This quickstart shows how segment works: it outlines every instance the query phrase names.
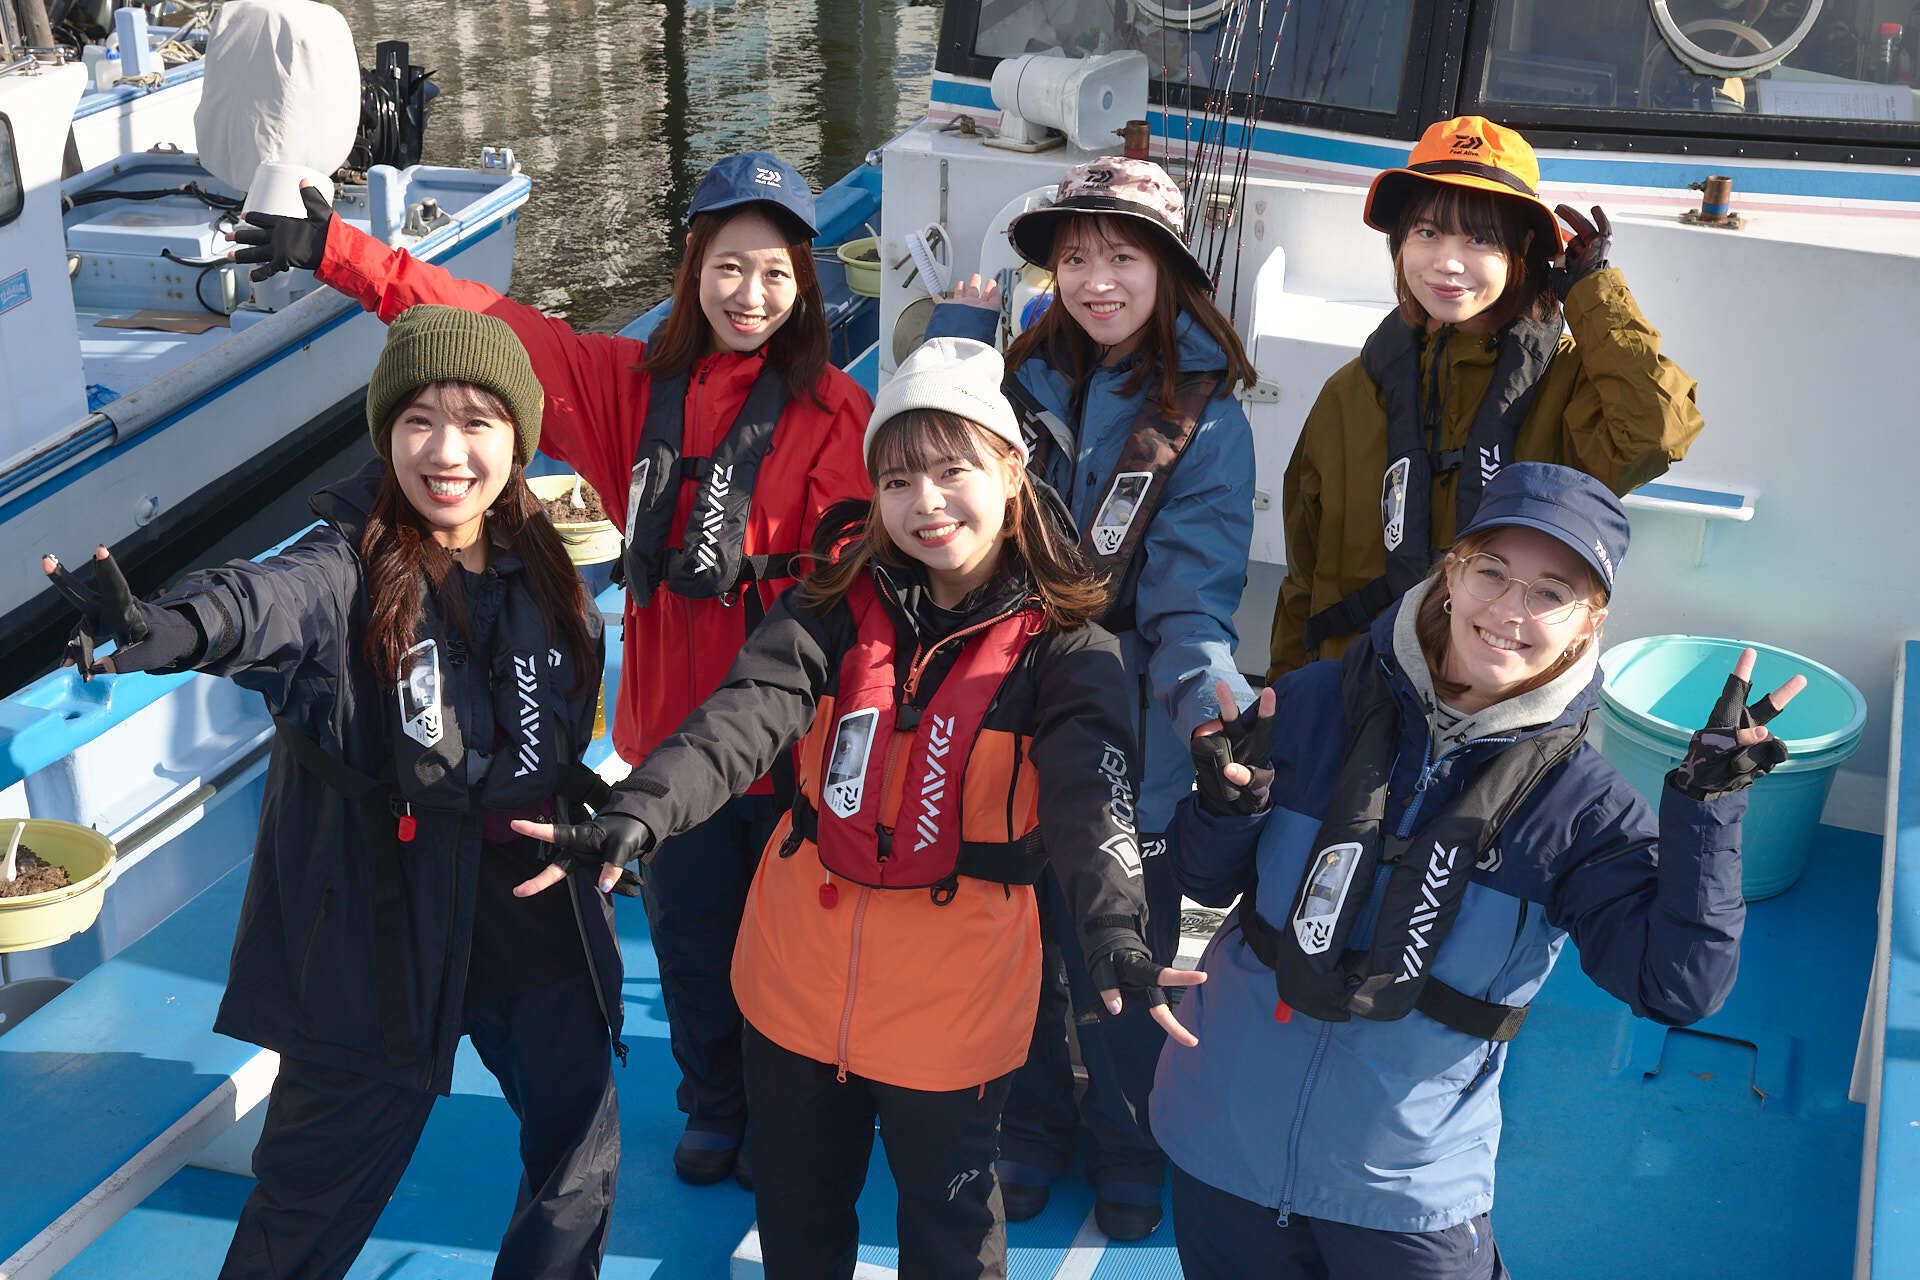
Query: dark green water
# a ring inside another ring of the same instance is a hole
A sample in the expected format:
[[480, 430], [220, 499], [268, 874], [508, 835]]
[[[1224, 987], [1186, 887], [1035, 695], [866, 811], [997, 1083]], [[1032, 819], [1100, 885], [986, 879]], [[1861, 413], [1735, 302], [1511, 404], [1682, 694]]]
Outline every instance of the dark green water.
[[432, 163], [476, 165], [482, 145], [509, 145], [534, 183], [531, 200], [520, 221], [512, 295], [589, 330], [617, 329], [666, 294], [678, 253], [683, 213], [700, 174], [714, 161], [742, 150], [771, 149], [797, 167], [819, 189], [841, 177], [876, 146], [923, 113], [941, 8], [896, 0], [333, 0], [349, 19], [364, 65], [372, 66], [378, 40], [406, 40], [415, 63], [432, 70], [443, 91], [429, 123], [425, 159]]

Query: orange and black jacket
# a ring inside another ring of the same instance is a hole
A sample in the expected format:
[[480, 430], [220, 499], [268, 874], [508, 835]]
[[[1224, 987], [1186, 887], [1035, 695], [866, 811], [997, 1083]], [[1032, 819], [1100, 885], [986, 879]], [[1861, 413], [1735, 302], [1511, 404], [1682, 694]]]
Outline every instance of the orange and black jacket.
[[[751, 887], [733, 961], [733, 983], [741, 1011], [756, 1029], [789, 1050], [881, 1082], [927, 1091], [973, 1087], [1013, 1070], [1025, 1060], [1036, 1010], [1042, 948], [1033, 888], [961, 875], [954, 885], [896, 889], [870, 887], [828, 872], [812, 840], [792, 835], [791, 814], [775, 830]], [[1005, 845], [1037, 830], [1091, 958], [1125, 947], [1141, 950], [1145, 908], [1132, 812], [1132, 730], [1123, 701], [1113, 695], [1125, 683], [1116, 642], [1103, 628], [1091, 624], [1068, 631], [1044, 626], [1024, 645], [994, 692], [961, 771], [956, 806], [964, 842]], [[859, 629], [848, 600], [816, 613], [790, 590], [751, 635], [726, 679], [618, 790], [617, 809], [644, 820], [662, 841], [693, 827], [764, 773], [777, 753], [799, 742], [800, 788], [817, 803], [834, 732], [839, 677]], [[875, 566], [872, 587], [892, 622], [892, 662], [905, 704], [925, 707], [967, 645], [987, 633], [990, 621], [1032, 603], [1028, 583], [999, 578], [950, 612], [931, 604], [918, 571]], [[889, 759], [875, 746], [883, 814], [890, 828], [912, 831], [915, 812]]]

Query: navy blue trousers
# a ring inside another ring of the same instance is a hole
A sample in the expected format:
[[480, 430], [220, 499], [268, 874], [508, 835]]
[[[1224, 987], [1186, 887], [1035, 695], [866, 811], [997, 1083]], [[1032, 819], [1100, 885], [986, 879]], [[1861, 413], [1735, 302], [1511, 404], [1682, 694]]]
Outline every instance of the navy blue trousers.
[[1485, 1214], [1437, 1232], [1397, 1232], [1376, 1230], [1295, 1214], [1281, 1227], [1274, 1210], [1210, 1186], [1175, 1166], [1172, 1171], [1172, 1212], [1182, 1271], [1187, 1280], [1509, 1280]]
[[[1166, 1159], [1148, 1129], [1148, 1098], [1165, 1033], [1143, 1007], [1113, 1017], [1102, 1010], [1057, 879], [1050, 868], [1036, 887], [1042, 923], [1043, 955], [1039, 1008], [1027, 1062], [1016, 1071], [1002, 1120], [1001, 1159], [1031, 1166], [1051, 1179], [1064, 1175], [1071, 1163], [1077, 1130], [1085, 1129], [1087, 1176], [1096, 1185], [1118, 1181], [1162, 1185]], [[1149, 915], [1147, 940], [1157, 961], [1170, 965], [1178, 944], [1180, 895], [1163, 852], [1142, 860]], [[1068, 1029], [1071, 1018], [1088, 1078], [1086, 1091], [1076, 1109]], [[1143, 851], [1155, 841], [1164, 849], [1164, 838], [1142, 836]]]
[[735, 797], [704, 823], [664, 843], [650, 861], [642, 893], [658, 965], [672, 1053], [682, 1074], [676, 1097], [690, 1130], [742, 1136], [747, 1112], [740, 1045], [742, 1020], [730, 983], [731, 959], [751, 880], [778, 815], [773, 796]]
[[[590, 981], [582, 977], [475, 1004], [466, 1011], [465, 1030], [520, 1121], [521, 1180], [515, 1206], [499, 1246], [494, 1275], [505, 1280], [589, 1280], [598, 1275], [607, 1237], [620, 1154], [620, 1134], [607, 1027]], [[336, 1280], [350, 1270], [408, 1165], [438, 1095], [371, 1080], [353, 1072], [283, 1056], [268, 1102], [263, 1133], [252, 1158], [257, 1184], [242, 1208], [219, 1280]]]

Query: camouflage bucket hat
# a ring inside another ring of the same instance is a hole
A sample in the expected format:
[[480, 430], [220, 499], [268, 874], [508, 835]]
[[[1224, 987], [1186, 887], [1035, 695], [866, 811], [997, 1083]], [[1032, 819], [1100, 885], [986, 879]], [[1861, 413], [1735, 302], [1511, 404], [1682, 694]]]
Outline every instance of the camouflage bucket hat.
[[1144, 223], [1160, 235], [1178, 263], [1203, 290], [1212, 288], [1208, 275], [1183, 238], [1185, 206], [1181, 191], [1162, 168], [1148, 161], [1104, 155], [1070, 168], [1063, 178], [1051, 205], [1019, 215], [1008, 227], [1009, 239], [1024, 260], [1044, 268], [1050, 266], [1054, 235], [1062, 221], [1075, 216], [1098, 215]]

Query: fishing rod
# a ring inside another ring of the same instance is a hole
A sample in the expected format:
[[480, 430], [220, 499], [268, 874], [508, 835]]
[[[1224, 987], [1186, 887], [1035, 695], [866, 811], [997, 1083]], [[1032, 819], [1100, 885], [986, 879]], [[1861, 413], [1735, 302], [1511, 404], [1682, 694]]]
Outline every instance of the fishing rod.
[[[1256, 79], [1243, 126], [1243, 140], [1231, 196], [1231, 207], [1238, 209], [1244, 198], [1252, 142], [1270, 90], [1272, 77], [1278, 61], [1278, 52], [1284, 37], [1293, 0], [1286, 0], [1268, 57], [1266, 69]], [[1243, 212], [1237, 220], [1233, 266], [1233, 287], [1229, 294], [1229, 323], [1237, 321], [1238, 276], [1244, 248], [1245, 217]], [[1215, 290], [1217, 295], [1218, 268], [1215, 270]]]

